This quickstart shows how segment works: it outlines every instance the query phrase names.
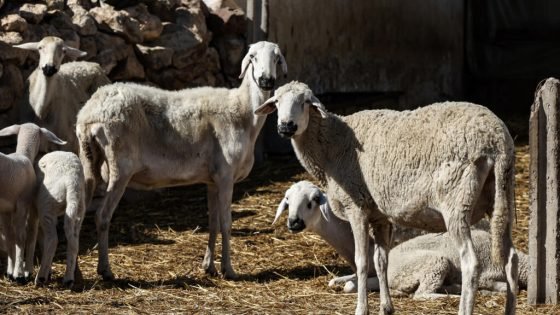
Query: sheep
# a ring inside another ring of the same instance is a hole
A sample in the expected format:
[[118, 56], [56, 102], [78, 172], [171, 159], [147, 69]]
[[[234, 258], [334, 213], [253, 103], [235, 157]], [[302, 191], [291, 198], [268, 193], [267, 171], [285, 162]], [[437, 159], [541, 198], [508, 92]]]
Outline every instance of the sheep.
[[[36, 189], [36, 177], [33, 164], [42, 144], [50, 142], [60, 145], [67, 144], [54, 134], [48, 130], [31, 123], [20, 125], [13, 125], [0, 130], [0, 136], [17, 135], [17, 143], [16, 152], [8, 155], [0, 153], [0, 185], [1, 189], [0, 194], [0, 219], [8, 252], [7, 274], [9, 278], [14, 279], [20, 284], [24, 284], [32, 273], [33, 263], [33, 252], [36, 235], [27, 235], [27, 231], [36, 231], [35, 227], [28, 226], [36, 223], [36, 214], [33, 208], [33, 200]], [[25, 256], [25, 272], [24, 269], [24, 252]]]
[[242, 82], [239, 88], [233, 89], [205, 87], [171, 91], [129, 83], [117, 83], [100, 88], [79, 112], [76, 129], [80, 145], [80, 158], [84, 167], [87, 201], [91, 200], [92, 191], [101, 179], [99, 164], [104, 163], [108, 166], [107, 190], [96, 213], [99, 250], [98, 273], [106, 280], [114, 279], [108, 259], [108, 231], [111, 217], [126, 187], [141, 189], [150, 189], [204, 183], [208, 186], [209, 239], [203, 262], [204, 271], [212, 275], [217, 275], [214, 259], [216, 237], [220, 229], [222, 237], [222, 275], [226, 278], [237, 278], [230, 261], [231, 205], [233, 185], [247, 176], [252, 168], [255, 142], [266, 118], [252, 113], [269, 96], [275, 84], [277, 64], [281, 64], [283, 71], [287, 73], [287, 65], [278, 45], [268, 42], [259, 42], [251, 46], [242, 62], [241, 74]]
[[[352, 231], [349, 223], [331, 214], [327, 202], [327, 198], [318, 187], [308, 181], [300, 181], [289, 188], [285, 193], [284, 197], [278, 206], [273, 224], [278, 220], [284, 210], [289, 209], [289, 213], [287, 225], [288, 229], [294, 233], [304, 231], [308, 231], [316, 233], [335, 249], [340, 256], [348, 263], [354, 272], [356, 271], [354, 260], [354, 241]], [[368, 264], [368, 276], [375, 276], [373, 260], [371, 255]], [[335, 279], [337, 283], [344, 282], [344, 279], [350, 277], [346, 276]], [[371, 241], [370, 246], [370, 252], [373, 253], [373, 244]]]
[[85, 183], [82, 165], [77, 155], [71, 152], [55, 151], [43, 156], [38, 162], [36, 166], [37, 183], [36, 204], [39, 219], [43, 233], [43, 244], [41, 264], [35, 279], [35, 285], [43, 285], [48, 279], [58, 240], [56, 227], [58, 216], [64, 215], [64, 228], [67, 241], [67, 247], [66, 272], [63, 279], [64, 286], [72, 287], [77, 265], [77, 258], [79, 247], [79, 235], [85, 212]]
[[459, 314], [472, 314], [479, 275], [477, 258], [474, 250], [469, 228], [486, 214], [491, 215], [492, 261], [496, 266], [505, 267], [508, 282], [506, 314], [514, 314], [516, 304], [518, 259], [511, 237], [512, 219], [514, 212], [514, 148], [513, 141], [504, 123], [485, 107], [469, 103], [455, 102], [437, 103], [411, 111], [369, 110], [342, 117], [329, 113], [308, 87], [301, 82], [291, 82], [279, 88], [273, 96], [255, 110], [256, 114], [266, 115], [278, 109], [278, 134], [290, 139], [298, 160], [326, 189], [330, 205], [337, 216], [349, 220], [354, 234], [356, 250], [355, 254], [358, 282], [356, 314], [368, 313], [366, 280], [367, 276], [368, 228], [372, 227], [375, 241], [374, 262], [380, 284], [380, 314], [393, 313], [393, 305], [388, 291], [387, 274], [387, 262], [391, 236], [391, 223], [437, 232], [449, 231], [451, 238], [455, 241], [461, 257], [462, 287]]
[[[110, 83], [109, 79], [105, 74], [99, 64], [85, 61], [75, 61], [61, 64], [65, 56], [74, 59], [85, 56], [86, 52], [67, 46], [62, 39], [52, 36], [48, 36], [37, 42], [31, 42], [13, 46], [21, 49], [39, 51], [39, 63], [37, 67], [30, 75], [26, 83], [26, 93], [23, 97], [25, 104], [20, 111], [20, 119], [24, 122], [32, 121], [47, 128], [57, 135], [66, 139], [68, 143], [62, 150], [78, 153], [78, 142], [74, 130], [78, 111], [99, 87]], [[44, 151], [51, 151], [58, 148], [51, 145]]]
[[[456, 293], [454, 286], [460, 285], [460, 258], [455, 249], [455, 245], [448, 233], [441, 234], [431, 233], [407, 241], [391, 249], [388, 259], [393, 262], [388, 267], [388, 281], [391, 292], [397, 292], [402, 295], [412, 295], [416, 298], [436, 298], [448, 295], [436, 293], [442, 291], [449, 293]], [[354, 260], [354, 241], [350, 223], [339, 218], [329, 213], [330, 208], [326, 206], [327, 198], [319, 188], [306, 180], [294, 184], [287, 190], [283, 199], [277, 209], [274, 224], [286, 209], [289, 213], [287, 227], [292, 232], [308, 231], [318, 234], [340, 254], [350, 265], [356, 271]], [[481, 272], [479, 280], [479, 287], [491, 291], [505, 292], [507, 287], [505, 282], [506, 277], [504, 272], [493, 267], [490, 260], [490, 234], [482, 230], [473, 230], [472, 235], [474, 248], [477, 256], [480, 260]], [[329, 283], [329, 286], [344, 284], [344, 292], [349, 293], [356, 291], [356, 275], [352, 275], [333, 278]], [[527, 288], [528, 258], [525, 253], [519, 253], [519, 278], [518, 283], [521, 288]], [[379, 290], [379, 282], [372, 269], [373, 264], [372, 259], [373, 255], [368, 255], [368, 274], [367, 285], [368, 291]], [[369, 253], [373, 253], [373, 245], [370, 241]], [[443, 287], [444, 282], [447, 286]]]

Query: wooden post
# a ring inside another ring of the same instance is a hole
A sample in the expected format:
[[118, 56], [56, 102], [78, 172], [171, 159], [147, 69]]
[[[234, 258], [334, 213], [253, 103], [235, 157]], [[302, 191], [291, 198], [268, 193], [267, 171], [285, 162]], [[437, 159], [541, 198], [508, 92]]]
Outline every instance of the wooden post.
[[528, 304], [544, 303], [557, 305], [560, 301], [559, 297], [560, 281], [560, 224], [559, 220], [560, 212], [559, 179], [560, 164], [560, 142], [559, 133], [560, 123], [559, 102], [560, 82], [556, 79], [550, 78], [537, 88], [534, 103], [531, 110], [529, 138], [530, 152], [530, 183], [531, 187], [530, 198], [529, 247], [530, 269], [528, 280]]

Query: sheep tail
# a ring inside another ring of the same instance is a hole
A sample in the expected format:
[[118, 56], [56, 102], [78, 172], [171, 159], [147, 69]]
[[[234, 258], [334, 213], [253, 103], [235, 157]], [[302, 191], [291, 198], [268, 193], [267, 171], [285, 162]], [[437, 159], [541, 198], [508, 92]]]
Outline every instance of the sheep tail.
[[79, 156], [84, 169], [85, 189], [86, 196], [85, 201], [88, 206], [91, 202], [96, 186], [102, 181], [101, 176], [101, 165], [103, 161], [103, 154], [96, 137], [96, 133], [103, 132], [99, 126], [78, 123], [76, 129], [77, 134], [80, 146]]
[[491, 247], [491, 255], [492, 263], [496, 266], [501, 267], [505, 266], [506, 260], [506, 250], [512, 246], [511, 234], [512, 230], [512, 225], [515, 209], [515, 198], [514, 187], [515, 183], [514, 174], [514, 159], [513, 155], [503, 154], [499, 155], [494, 166], [495, 184], [495, 194], [494, 207], [491, 220], [491, 236], [492, 240]]

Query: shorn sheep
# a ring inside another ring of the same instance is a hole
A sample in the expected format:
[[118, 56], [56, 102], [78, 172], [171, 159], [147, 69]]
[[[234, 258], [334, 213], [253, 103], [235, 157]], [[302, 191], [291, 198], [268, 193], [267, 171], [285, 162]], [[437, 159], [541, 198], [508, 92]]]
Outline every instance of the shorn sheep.
[[[32, 42], [16, 45], [15, 47], [39, 52], [39, 63], [37, 68], [32, 72], [27, 81], [26, 95], [24, 97], [30, 108], [25, 107], [21, 110], [20, 119], [25, 122], [32, 121], [50, 130], [58, 136], [67, 140], [68, 145], [61, 148], [78, 154], [78, 143], [75, 133], [75, 124], [78, 111], [99, 87], [110, 83], [109, 79], [105, 74], [99, 64], [85, 61], [75, 61], [62, 64], [64, 57], [74, 59], [85, 56], [85, 52], [68, 46], [58, 37], [48, 36], [37, 42]], [[59, 148], [50, 146], [48, 152]]]
[[77, 265], [77, 258], [79, 247], [79, 235], [85, 212], [85, 183], [82, 165], [77, 155], [70, 152], [56, 151], [44, 155], [38, 162], [36, 166], [37, 184], [36, 204], [39, 220], [43, 233], [43, 244], [41, 264], [34, 282], [38, 285], [44, 284], [48, 279], [58, 240], [56, 225], [58, 216], [64, 215], [64, 229], [67, 242], [66, 255], [66, 270], [63, 281], [64, 285], [71, 287], [75, 281], [74, 276]]
[[292, 82], [279, 88], [273, 97], [264, 102], [254, 113], [265, 115], [278, 109], [278, 131], [280, 135], [290, 138], [299, 161], [326, 189], [330, 205], [336, 215], [349, 220], [354, 234], [356, 248], [355, 257], [358, 280], [358, 292], [356, 314], [368, 313], [367, 292], [367, 258], [369, 246], [368, 230], [371, 225], [375, 239], [374, 262], [380, 284], [380, 314], [393, 313], [393, 305], [388, 290], [387, 267], [392, 223], [435, 232], [447, 231], [456, 244], [461, 257], [462, 287], [459, 314], [472, 314], [479, 275], [478, 262], [471, 237], [470, 226], [486, 215], [491, 215], [492, 260], [495, 265], [505, 270], [508, 279], [506, 314], [515, 314], [518, 271], [518, 259], [511, 237], [511, 228], [514, 211], [514, 148], [513, 141], [504, 123], [485, 107], [468, 103], [450, 102], [433, 104], [413, 111], [369, 110], [342, 117], [329, 113], [306, 85], [298, 82]]
[[[392, 263], [388, 265], [388, 281], [391, 292], [401, 295], [412, 295], [416, 298], [435, 298], [449, 296], [441, 293], [460, 293], [461, 275], [460, 258], [454, 242], [447, 233], [432, 233], [427, 235], [423, 235], [407, 241], [391, 249], [389, 259]], [[328, 213], [329, 208], [323, 203], [328, 199], [318, 187], [307, 181], [301, 181], [292, 185], [287, 191], [277, 210], [274, 223], [278, 220], [283, 211], [288, 210], [288, 229], [293, 232], [308, 231], [319, 235], [336, 250], [339, 255], [347, 261], [355, 272], [354, 253], [354, 240], [349, 222], [340, 219], [334, 215]], [[488, 232], [481, 230], [472, 230], [472, 236], [474, 249], [480, 264], [479, 288], [491, 291], [505, 292], [507, 288], [506, 277], [503, 268], [495, 268], [490, 261], [491, 247], [491, 237]], [[335, 277], [329, 282], [329, 286], [344, 285], [344, 293], [356, 292], [356, 275]], [[529, 267], [527, 254], [519, 253], [519, 287], [527, 288], [527, 279]], [[379, 281], [370, 271], [367, 283], [368, 291], [379, 290]], [[368, 255], [369, 267], [373, 266], [372, 255]], [[370, 254], [373, 253], [373, 244], [370, 242]]]
[[[14, 279], [19, 283], [25, 283], [33, 271], [33, 250], [35, 244], [36, 235], [27, 235], [28, 231], [36, 231], [36, 228], [28, 226], [28, 224], [35, 224], [33, 203], [36, 189], [36, 177], [33, 164], [41, 146], [48, 141], [60, 145], [67, 144], [48, 130], [31, 123], [20, 125], [13, 125], [0, 130], [0, 136], [17, 135], [17, 143], [16, 152], [8, 155], [0, 153], [0, 188], [0, 210], [2, 227], [8, 254], [7, 273], [8, 277]], [[25, 255], [25, 272], [24, 269], [24, 253]]]
[[118, 83], [100, 88], [79, 112], [77, 123], [77, 133], [80, 144], [80, 158], [84, 166], [87, 201], [91, 200], [92, 191], [100, 180], [100, 164], [106, 162], [109, 170], [106, 193], [96, 214], [99, 249], [98, 273], [105, 279], [113, 279], [108, 257], [108, 233], [111, 217], [126, 187], [148, 189], [204, 183], [208, 188], [209, 240], [202, 266], [208, 274], [218, 274], [214, 262], [215, 243], [219, 230], [222, 236], [222, 258], [221, 271], [225, 278], [236, 278], [230, 259], [231, 203], [234, 183], [244, 179], [252, 168], [255, 141], [265, 121], [265, 117], [253, 113], [256, 108], [269, 97], [276, 81], [276, 70], [278, 63], [287, 73], [287, 65], [277, 44], [266, 42], [259, 42], [251, 46], [242, 62], [241, 76], [243, 80], [239, 88], [233, 89], [207, 87], [170, 91], [134, 84]]

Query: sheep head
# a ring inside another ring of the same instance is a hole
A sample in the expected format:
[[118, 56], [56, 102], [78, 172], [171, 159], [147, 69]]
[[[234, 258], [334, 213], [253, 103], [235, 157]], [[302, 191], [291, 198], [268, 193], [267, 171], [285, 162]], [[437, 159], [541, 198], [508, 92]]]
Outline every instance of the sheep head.
[[287, 208], [288, 210], [288, 229], [292, 232], [299, 232], [305, 230], [315, 230], [320, 220], [324, 220], [329, 221], [329, 214], [331, 211], [326, 197], [318, 187], [307, 181], [301, 181], [291, 186], [286, 192], [285, 196], [277, 208], [276, 214], [273, 225]]
[[309, 122], [310, 109], [317, 110], [323, 118], [327, 118], [327, 111], [323, 105], [306, 84], [297, 81], [293, 81], [282, 86], [275, 91], [275, 95], [266, 101], [254, 111], [256, 115], [266, 115], [271, 113], [275, 110], [278, 110], [278, 132], [281, 136], [289, 138], [295, 135], [299, 135], [305, 131]]
[[250, 65], [252, 65], [251, 73], [252, 79], [262, 90], [268, 91], [273, 90], [277, 76], [276, 70], [278, 65], [281, 65], [284, 74], [287, 74], [287, 65], [278, 45], [274, 43], [263, 41], [251, 45], [247, 53], [242, 61], [240, 78], [244, 77]]
[[62, 39], [54, 36], [48, 36], [37, 42], [31, 42], [13, 46], [15, 47], [28, 50], [38, 51], [40, 55], [39, 65], [38, 66], [46, 77], [50, 77], [57, 73], [64, 57], [67, 56], [72, 59], [85, 56], [87, 53], [75, 48], [66, 45]]
[[19, 125], [13, 125], [0, 130], [0, 136], [4, 136], [17, 135], [17, 147], [16, 152], [26, 155], [31, 161], [33, 161], [41, 148], [49, 142], [61, 145], [65, 145], [66, 141], [61, 140], [53, 133], [46, 128], [42, 128], [32, 123], [26, 123]]

